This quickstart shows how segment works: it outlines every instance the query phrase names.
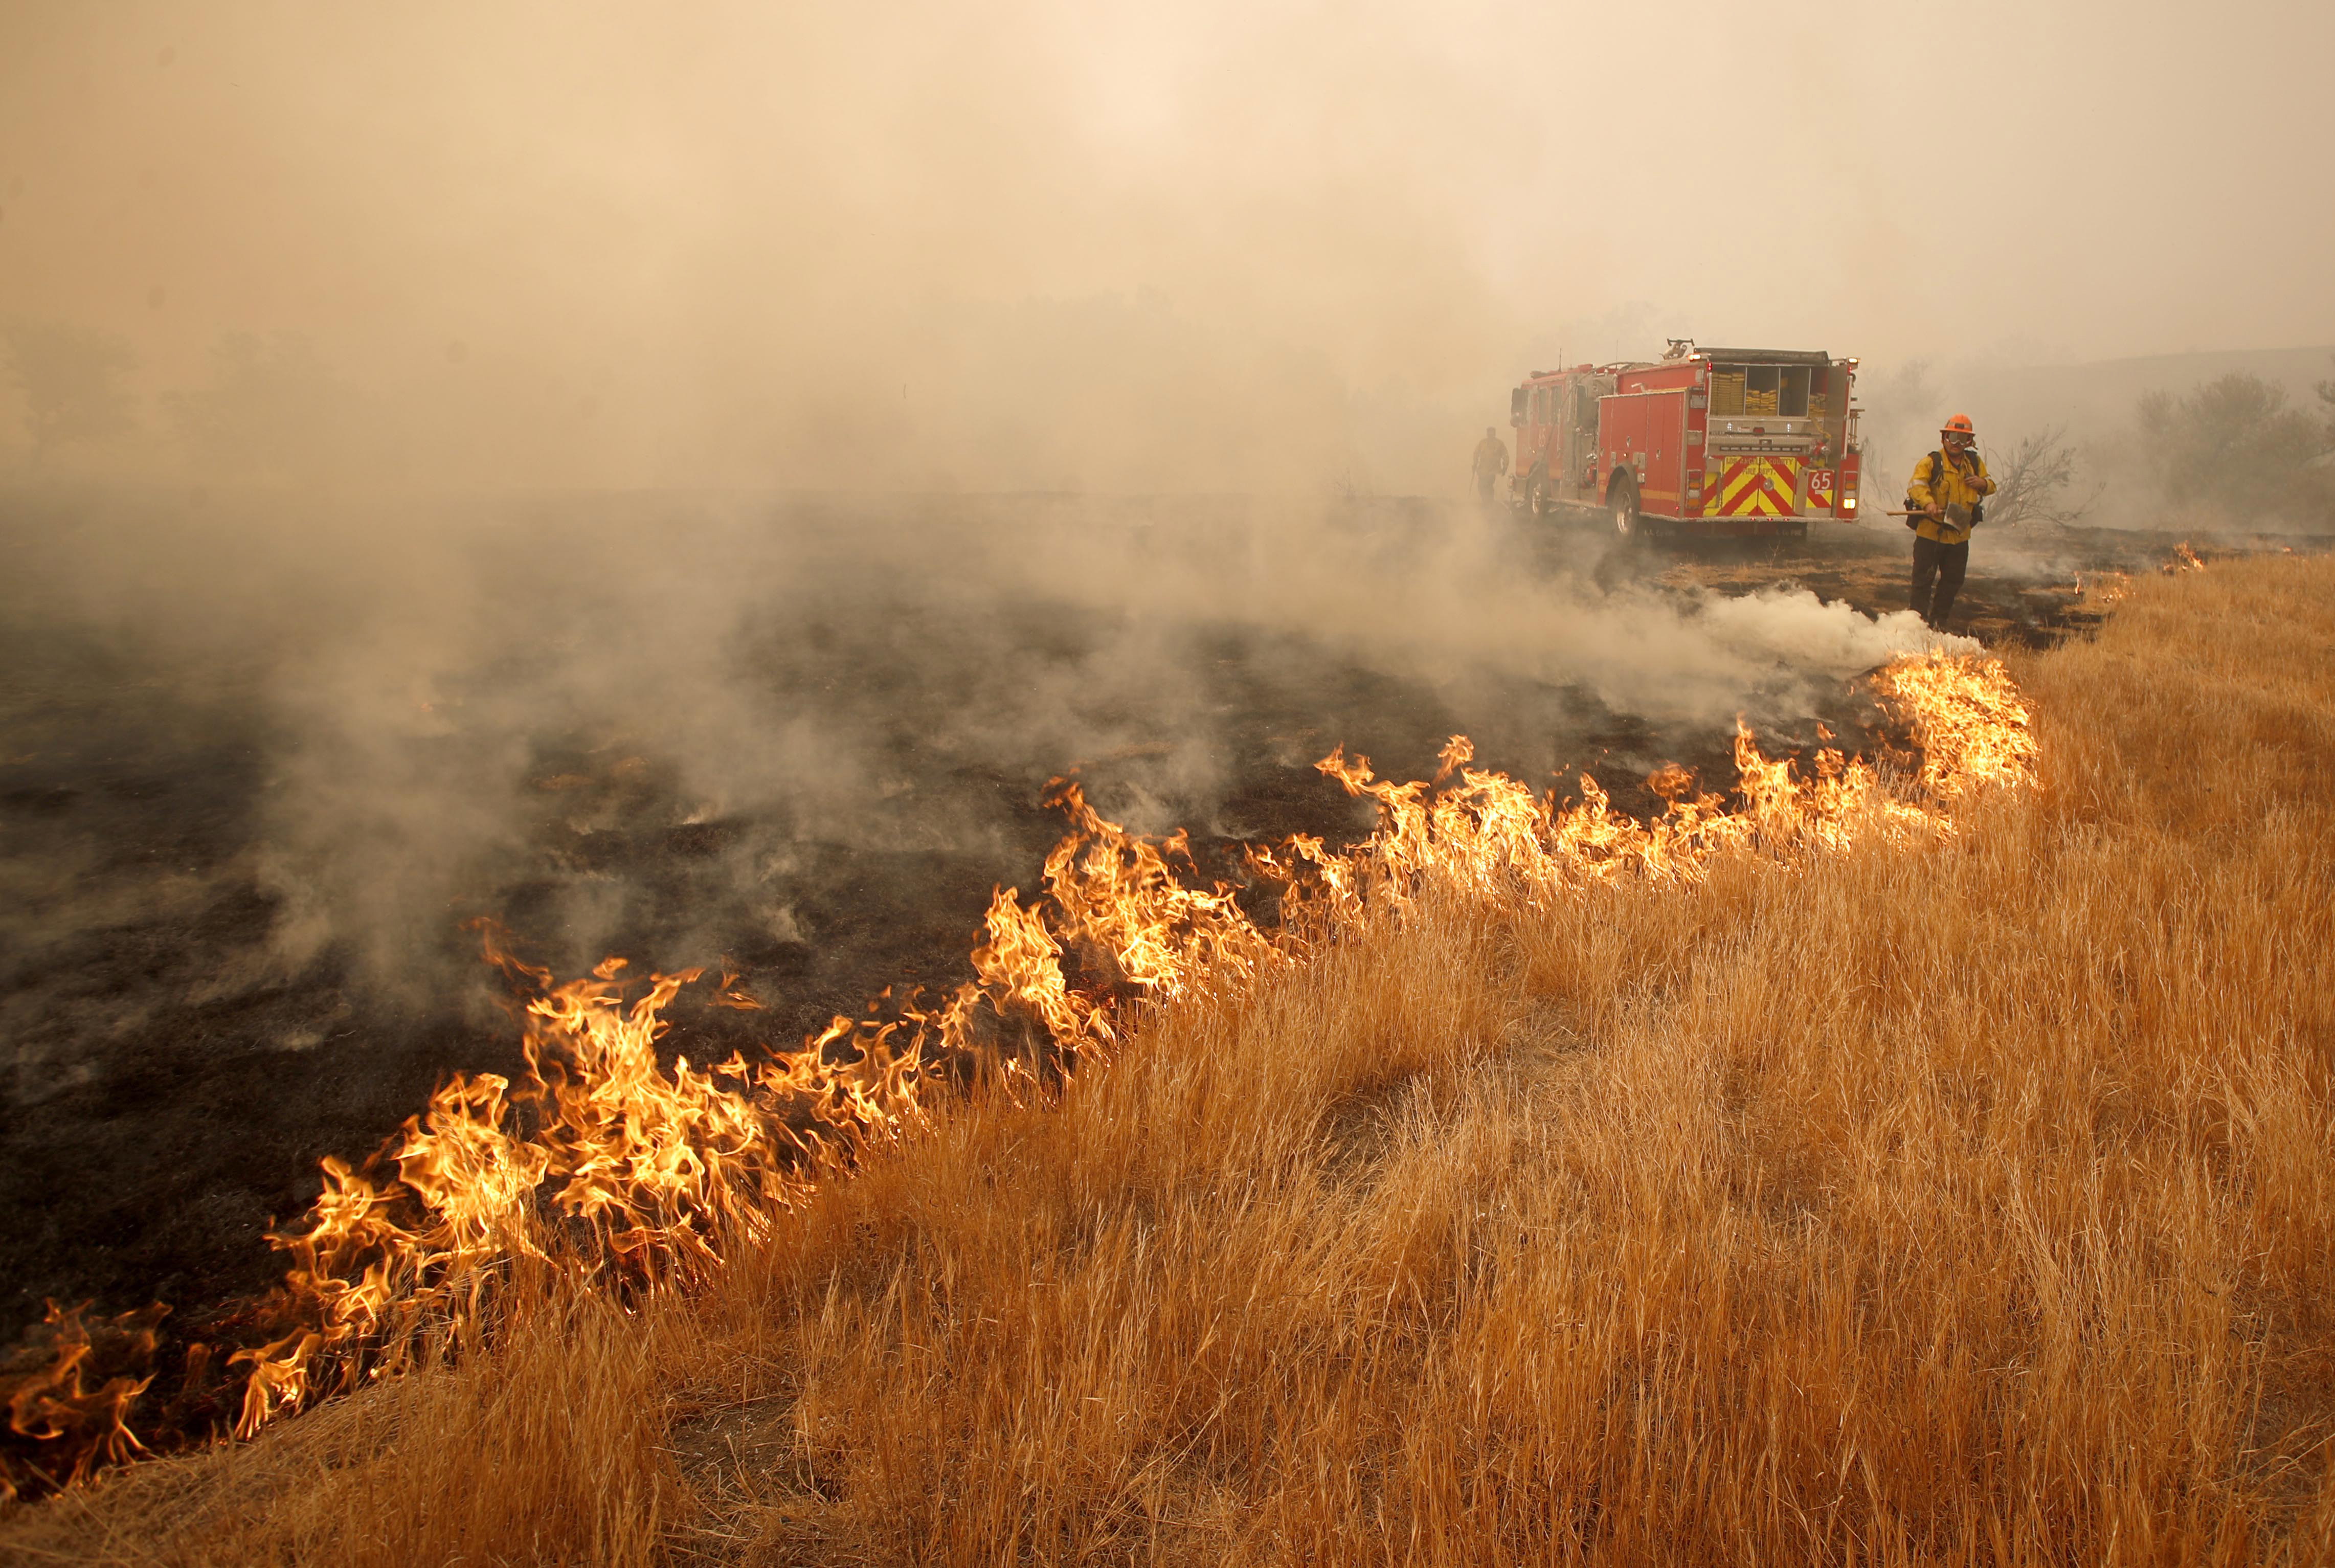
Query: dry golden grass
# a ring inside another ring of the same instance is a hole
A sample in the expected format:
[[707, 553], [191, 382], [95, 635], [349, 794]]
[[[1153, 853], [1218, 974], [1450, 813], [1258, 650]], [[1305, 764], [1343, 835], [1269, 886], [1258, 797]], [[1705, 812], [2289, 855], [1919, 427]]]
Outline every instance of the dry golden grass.
[[2322, 1563], [2335, 1560], [2335, 562], [2249, 561], [2139, 585], [2097, 638], [2020, 663], [2043, 739], [2044, 788], [1964, 804], [1952, 840], [1798, 858], [1725, 860], [1697, 886], [1594, 886], [1543, 911], [1448, 900], [1247, 991], [1177, 1007], [1051, 1108], [973, 1107], [821, 1198], [698, 1289], [621, 1310], [549, 1279], [518, 1292], [498, 1351], [305, 1414], [249, 1445], [142, 1466], [0, 1524], [0, 1554], [160, 1563]]

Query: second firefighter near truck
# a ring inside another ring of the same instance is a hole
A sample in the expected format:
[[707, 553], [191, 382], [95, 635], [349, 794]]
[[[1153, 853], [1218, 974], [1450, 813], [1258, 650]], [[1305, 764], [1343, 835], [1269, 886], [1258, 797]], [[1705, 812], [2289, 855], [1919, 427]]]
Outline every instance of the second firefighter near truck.
[[1487, 426], [1483, 439], [1475, 449], [1472, 460], [1472, 473], [1478, 499], [1487, 502], [1492, 500], [1495, 486], [1508, 471], [1510, 460], [1507, 447], [1497, 437], [1495, 427]]
[[1906, 490], [1906, 521], [1914, 533], [1910, 605], [1933, 630], [1944, 631], [1953, 602], [1965, 577], [1972, 529], [1982, 520], [1984, 498], [1997, 489], [1975, 447], [1974, 425], [1966, 414], [1955, 414], [1941, 427], [1941, 447], [1918, 461]]

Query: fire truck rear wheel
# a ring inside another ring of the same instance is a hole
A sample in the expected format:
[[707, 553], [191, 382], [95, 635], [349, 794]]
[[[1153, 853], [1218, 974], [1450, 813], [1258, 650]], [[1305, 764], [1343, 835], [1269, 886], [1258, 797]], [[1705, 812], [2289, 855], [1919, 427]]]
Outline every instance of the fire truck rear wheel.
[[1642, 532], [1642, 521], [1640, 514], [1635, 486], [1626, 479], [1614, 483], [1609, 492], [1608, 505], [1615, 534], [1622, 538], [1634, 538]]

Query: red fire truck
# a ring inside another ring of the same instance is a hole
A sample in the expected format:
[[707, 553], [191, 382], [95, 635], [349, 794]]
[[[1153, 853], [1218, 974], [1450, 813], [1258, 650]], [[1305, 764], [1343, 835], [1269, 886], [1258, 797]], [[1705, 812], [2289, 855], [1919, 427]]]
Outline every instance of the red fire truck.
[[1850, 401], [1857, 362], [1812, 351], [1699, 349], [1689, 340], [1673, 340], [1665, 358], [1534, 373], [1512, 392], [1511, 421], [1516, 431], [1510, 499], [1539, 518], [1578, 508], [1602, 510], [1623, 537], [1659, 531], [1707, 537], [1806, 533], [1810, 518], [1856, 519], [1860, 459], [1856, 411]]

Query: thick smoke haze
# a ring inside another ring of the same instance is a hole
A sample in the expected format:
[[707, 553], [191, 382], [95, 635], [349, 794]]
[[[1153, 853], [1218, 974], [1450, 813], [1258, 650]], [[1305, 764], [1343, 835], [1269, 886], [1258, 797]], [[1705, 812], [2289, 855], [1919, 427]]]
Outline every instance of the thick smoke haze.
[[[725, 857], [705, 874], [706, 928], [661, 932], [654, 957], [672, 965], [717, 957], [741, 913], [791, 940], [790, 890], [823, 874], [800, 860], [804, 846], [969, 857], [1026, 878], [1010, 832], [1052, 774], [1086, 768], [1099, 807], [1145, 832], [1264, 833], [1230, 798], [1257, 763], [1302, 770], [1333, 746], [1394, 747], [1393, 769], [1431, 768], [1433, 746], [1464, 729], [1491, 760], [1554, 784], [1588, 765], [1625, 785], [1680, 748], [1728, 733], [1739, 715], [1787, 735], [1894, 653], [1936, 643], [1907, 611], [1875, 619], [1801, 591], [1735, 597], [1659, 588], [1630, 553], [1617, 579], [1594, 539], [1551, 573], [1504, 520], [1458, 504], [1347, 508], [1275, 498], [1158, 503], [1018, 498], [892, 503], [638, 497], [518, 502], [209, 504], [189, 517], [179, 498], [56, 505], [17, 518], [14, 581], [1, 598], [23, 665], [0, 689], [18, 765], [80, 755], [101, 779], [138, 765], [123, 748], [186, 749], [171, 771], [200, 772], [222, 746], [255, 772], [248, 844], [224, 870], [276, 901], [266, 966], [285, 979], [337, 950], [375, 986], [444, 986], [449, 936], [490, 888], [543, 877], [540, 837], [729, 823]], [[635, 881], [556, 855], [560, 891], [529, 930], [580, 969], [622, 938]], [[120, 918], [104, 886], [43, 850], [18, 866], [20, 935], [31, 948]], [[1597, 715], [1625, 715], [1647, 750], [1615, 757], [1582, 750]], [[101, 707], [76, 712], [59, 701], [74, 659]]]
[[2165, 3], [1903, 7], [1252, 5], [765, 7], [81, 5], [26, 0], [0, 15], [0, 322], [70, 322], [135, 353], [136, 430], [43, 454], [43, 467], [205, 474], [222, 482], [964, 489], [1448, 491], [1470, 428], [1500, 416], [1500, 390], [1534, 363], [1650, 352], [1662, 334], [1826, 347], [1883, 361], [2059, 361], [2335, 341], [2335, 152], [2314, 107], [2335, 14], [2307, 0], [2224, 6], [2204, 34], [2194, 10]]

